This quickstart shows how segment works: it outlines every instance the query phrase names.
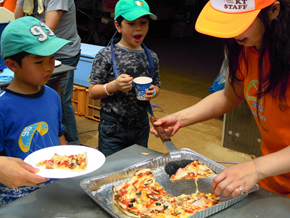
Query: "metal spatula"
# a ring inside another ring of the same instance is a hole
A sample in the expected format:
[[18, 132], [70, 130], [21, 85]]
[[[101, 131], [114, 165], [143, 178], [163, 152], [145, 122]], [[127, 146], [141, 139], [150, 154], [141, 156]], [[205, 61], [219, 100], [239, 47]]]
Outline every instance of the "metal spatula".
[[152, 114], [149, 112], [151, 114], [150, 118], [150, 120], [156, 131], [157, 131], [158, 135], [167, 148], [170, 154], [172, 161], [166, 164], [165, 168], [165, 172], [170, 176], [171, 176], [176, 173], [179, 168], [183, 168], [193, 161], [192, 160], [188, 160], [182, 159], [181, 161], [181, 157], [180, 152], [172, 142], [169, 136], [165, 131], [162, 126], [155, 126], [154, 123], [156, 120], [156, 119], [153, 114], [153, 110], [152, 113]]
[[[167, 148], [170, 153], [172, 161], [168, 163], [165, 167], [165, 170], [167, 174], [171, 177], [172, 175], [176, 173], [179, 168], [183, 168], [193, 161], [194, 160], [181, 159], [181, 155], [180, 155], [179, 151], [176, 147], [172, 142], [169, 136], [165, 131], [162, 126], [155, 126], [154, 123], [156, 120], [155, 116], [154, 116], [152, 108], [150, 104], [150, 102], [147, 107], [147, 110], [150, 115], [150, 120], [152, 124], [157, 132], [160, 138]], [[239, 164], [235, 162], [216, 161], [217, 163], [234, 164]], [[179, 159], [181, 160], [173, 160], [175, 159]]]

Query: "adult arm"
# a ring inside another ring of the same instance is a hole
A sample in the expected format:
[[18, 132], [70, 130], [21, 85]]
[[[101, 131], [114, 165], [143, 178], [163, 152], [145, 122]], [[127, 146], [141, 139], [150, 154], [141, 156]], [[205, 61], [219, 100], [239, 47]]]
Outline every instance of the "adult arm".
[[63, 14], [63, 11], [62, 10], [58, 10], [56, 11], [50, 11], [46, 13], [45, 22], [46, 25], [54, 32], [55, 32], [59, 22], [60, 22], [60, 20]]
[[243, 192], [249, 191], [258, 181], [267, 177], [273, 176], [285, 173], [290, 172], [290, 161], [289, 157], [290, 153], [290, 146], [289, 146], [277, 152], [257, 158], [255, 161], [250, 161], [244, 162], [234, 166], [229, 167], [224, 171], [216, 176], [213, 180], [212, 185], [212, 189], [214, 193], [218, 196], [223, 193], [224, 198], [230, 195], [233, 197], [240, 195], [239, 186]]
[[23, 6], [17, 4], [15, 8], [14, 15], [15, 19], [17, 19], [24, 16], [23, 7]]
[[[153, 124], [157, 125], [161, 125], [168, 134], [172, 136], [182, 127], [183, 127], [200, 122], [214, 118], [218, 117], [232, 110], [242, 103], [244, 99], [243, 90], [243, 84], [235, 84], [235, 90], [230, 86], [229, 82], [229, 78], [226, 79], [225, 89], [214, 93], [201, 100], [201, 101], [194, 105], [185, 109], [159, 119]], [[151, 133], [157, 135], [156, 129], [151, 128]]]
[[[45, 22], [46, 25], [54, 32], [55, 32], [59, 22], [62, 16], [63, 12], [62, 10], [58, 10], [56, 11], [50, 11], [46, 13]], [[16, 6], [14, 14], [16, 20], [17, 19], [24, 16], [23, 8], [24, 7], [20, 5], [16, 5]]]
[[10, 188], [16, 188], [22, 186], [34, 186], [37, 184], [42, 183], [49, 180], [49, 179], [40, 176], [35, 174], [39, 171], [39, 170], [26, 163], [21, 159], [17, 158], [2, 156], [0, 156], [0, 182]]

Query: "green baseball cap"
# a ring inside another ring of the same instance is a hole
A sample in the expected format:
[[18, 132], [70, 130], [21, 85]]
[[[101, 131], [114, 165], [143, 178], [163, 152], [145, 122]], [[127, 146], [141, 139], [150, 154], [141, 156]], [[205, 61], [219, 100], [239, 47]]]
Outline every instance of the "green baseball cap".
[[116, 5], [115, 8], [115, 20], [120, 16], [129, 21], [132, 21], [137, 19], [145, 15], [149, 15], [150, 18], [154, 20], [157, 20], [157, 16], [151, 13], [150, 14], [150, 9], [146, 1], [142, 0], [119, 0]]
[[55, 53], [65, 45], [68, 44], [72, 44], [72, 42], [67, 40], [56, 37], [52, 30], [48, 27], [41, 21], [33, 17], [29, 16], [26, 16], [15, 20], [8, 24], [3, 31], [1, 37], [1, 54], [3, 59], [21, 52], [24, 51], [36, 55], [45, 56], [49, 56]]

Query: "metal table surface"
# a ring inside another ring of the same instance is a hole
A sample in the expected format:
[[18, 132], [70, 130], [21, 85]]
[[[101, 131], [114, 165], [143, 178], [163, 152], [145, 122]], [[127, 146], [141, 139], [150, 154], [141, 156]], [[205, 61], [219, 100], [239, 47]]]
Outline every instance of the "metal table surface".
[[[131, 165], [160, 155], [160, 153], [137, 145], [132, 145], [132, 146], [107, 157], [105, 164], [99, 169], [89, 174], [83, 176], [67, 179], [63, 179], [57, 180], [52, 183], [13, 202], [0, 208], [0, 218], [9, 217], [14, 218], [23, 217], [27, 217], [31, 218], [35, 217], [39, 218], [54, 217], [82, 217], [89, 218], [102, 217], [109, 218], [110, 216], [97, 205], [80, 187], [80, 181], [84, 179], [121, 170]], [[226, 218], [230, 217], [241, 218], [258, 218], [289, 217], [290, 213], [289, 214], [290, 199], [276, 194], [260, 188], [258, 191], [251, 193], [242, 201], [222, 211], [211, 216], [214, 218]], [[148, 156], [141, 155], [140, 152], [148, 152], [152, 154]]]

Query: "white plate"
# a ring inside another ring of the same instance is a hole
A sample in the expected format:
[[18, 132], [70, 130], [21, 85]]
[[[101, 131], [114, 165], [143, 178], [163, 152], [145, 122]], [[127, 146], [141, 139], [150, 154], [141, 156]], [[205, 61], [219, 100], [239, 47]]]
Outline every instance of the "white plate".
[[[98, 169], [104, 164], [105, 160], [105, 156], [101, 152], [96, 149], [90, 147], [75, 145], [62, 145], [58, 146], [55, 146], [42, 149], [34, 152], [25, 158], [24, 161], [29, 164], [37, 168], [41, 170], [35, 174], [48, 178], [70, 178], [79, 176], [87, 174], [92, 172]], [[74, 155], [83, 153], [87, 151], [87, 167], [85, 171], [81, 172], [76, 172], [57, 169], [45, 169], [45, 167], [36, 167], [36, 166], [40, 161], [49, 159], [56, 153], [60, 155]]]
[[61, 61], [57, 60], [55, 60], [55, 67], [59, 66], [63, 63]]

